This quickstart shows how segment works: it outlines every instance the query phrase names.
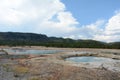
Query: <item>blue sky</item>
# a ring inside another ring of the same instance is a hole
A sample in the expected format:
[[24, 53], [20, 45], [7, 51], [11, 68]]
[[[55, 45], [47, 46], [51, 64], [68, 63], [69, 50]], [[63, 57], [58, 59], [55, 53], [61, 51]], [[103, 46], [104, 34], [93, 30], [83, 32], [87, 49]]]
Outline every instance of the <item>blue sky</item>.
[[113, 16], [115, 11], [120, 9], [120, 0], [114, 0], [116, 1], [110, 0], [62, 0], [62, 1], [66, 6], [66, 10], [70, 11], [73, 15], [80, 23], [84, 25], [92, 23], [96, 21], [97, 20], [102, 19], [106, 19], [104, 20], [111, 18], [109, 17]]
[[90, 39], [102, 41], [107, 42], [111, 42], [120, 41], [120, 4], [119, 6], [120, 0], [114, 0], [116, 1], [110, 0], [0, 0], [0, 31], [3, 32], [9, 32], [7, 31], [14, 32], [29, 32], [36, 33], [45, 34], [49, 36], [53, 36], [60, 37], [78, 39]]

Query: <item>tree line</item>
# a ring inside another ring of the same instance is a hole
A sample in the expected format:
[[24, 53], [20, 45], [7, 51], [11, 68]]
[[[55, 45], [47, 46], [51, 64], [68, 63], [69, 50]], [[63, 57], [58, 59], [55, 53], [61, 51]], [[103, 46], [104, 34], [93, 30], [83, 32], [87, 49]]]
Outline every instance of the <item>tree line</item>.
[[10, 32], [0, 32], [0, 45], [15, 46], [39, 46], [54, 47], [60, 47], [64, 48], [62, 47], [69, 48], [104, 48], [108, 49], [106, 48], [111, 49], [120, 49], [120, 42], [107, 43], [93, 40], [75, 40], [67, 38], [68, 39], [53, 37], [47, 37], [46, 35], [40, 34], [30, 33], [26, 33]]

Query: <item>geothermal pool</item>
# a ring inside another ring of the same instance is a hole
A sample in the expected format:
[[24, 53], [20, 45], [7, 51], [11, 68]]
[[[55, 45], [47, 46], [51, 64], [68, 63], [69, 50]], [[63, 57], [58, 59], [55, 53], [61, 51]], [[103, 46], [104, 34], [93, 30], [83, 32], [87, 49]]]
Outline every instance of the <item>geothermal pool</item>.
[[54, 54], [60, 52], [64, 52], [61, 50], [36, 50], [32, 49], [34, 50], [31, 50], [27, 49], [29, 50], [23, 49], [4, 49], [5, 51], [11, 54], [33, 54], [37, 55], [42, 54]]
[[99, 57], [87, 56], [82, 56], [80, 57], [74, 57], [66, 58], [67, 61], [80, 62], [85, 62], [83, 63], [90, 62], [105, 62], [112, 61], [116, 61], [116, 60], [109, 58]]

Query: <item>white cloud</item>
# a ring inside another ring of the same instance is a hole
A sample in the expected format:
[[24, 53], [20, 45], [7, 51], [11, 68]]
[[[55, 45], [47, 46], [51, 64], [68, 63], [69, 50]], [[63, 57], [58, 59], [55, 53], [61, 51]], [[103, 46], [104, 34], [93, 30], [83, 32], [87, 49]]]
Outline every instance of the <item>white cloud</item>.
[[[28, 26], [27, 28], [23, 25], [27, 23], [30, 24], [34, 24], [34, 26], [29, 28], [33, 28], [32, 32], [43, 33], [48, 35], [51, 36], [56, 34], [56, 36], [63, 36], [61, 35], [66, 34], [70, 32], [71, 32], [76, 29], [75, 25], [78, 24], [78, 23], [74, 17], [73, 17], [71, 13], [65, 10], [65, 5], [59, 0], [16, 0], [1, 0], [0, 3], [0, 23], [1, 23], [8, 26], [12, 26], [12, 28], [20, 29], [24, 29], [27, 30]], [[56, 21], [54, 21], [53, 17], [55, 16], [56, 14]], [[18, 27], [20, 28], [16, 28], [16, 26]]]
[[21, 19], [25, 17], [24, 12], [19, 11], [16, 9], [18, 9], [21, 4], [22, 6], [23, 0], [16, 0], [18, 1], [14, 0], [1, 0], [0, 3], [0, 23], [12, 25], [10, 24], [18, 24], [23, 20]]
[[104, 30], [102, 34], [98, 35], [99, 34], [95, 35], [94, 39], [99, 40], [105, 41], [108, 42], [120, 41], [120, 13], [118, 13], [116, 14], [108, 20], [108, 24], [107, 22]]
[[[77, 22], [75, 22], [77, 21], [73, 18], [71, 13], [69, 12], [59, 12], [57, 15], [56, 19], [59, 21], [53, 21], [51, 20], [53, 19], [49, 20], [42, 21], [36, 31], [38, 30], [38, 33], [40, 31], [46, 34], [49, 34], [51, 36], [56, 34], [56, 36], [62, 36], [66, 34], [68, 34], [76, 30], [77, 28], [74, 26], [79, 23]], [[39, 27], [44, 26], [42, 29]]]
[[[101, 34], [103, 31], [104, 30], [100, 27], [104, 25], [105, 21], [103, 20], [99, 20], [94, 23], [87, 25], [83, 25], [85, 26], [77, 27], [73, 32], [72, 31], [70, 35], [68, 35], [68, 36], [70, 39], [72, 35], [72, 38], [77, 39], [93, 39], [94, 35], [99, 34]], [[74, 37], [73, 35], [74, 33]]]
[[97, 40], [110, 42], [115, 41], [120, 41], [120, 11], [116, 11], [114, 16], [109, 19], [107, 23], [106, 24], [104, 20], [99, 20], [94, 23], [87, 25], [79, 25], [79, 27], [76, 25], [80, 23], [73, 17], [73, 16], [71, 12], [67, 11], [65, 5], [59, 0], [0, 0], [0, 28], [1, 32], [4, 28], [4, 31], [20, 31], [29, 32], [40, 33], [45, 34], [49, 36], [66, 37], [77, 39], [93, 39]]
[[108, 35], [120, 34], [120, 13], [117, 14], [110, 19], [109, 20], [106, 26], [106, 27], [105, 31], [106, 29], [105, 33]]
[[99, 20], [94, 23], [87, 25], [82, 26], [78, 28], [73, 32], [70, 33], [74, 33], [70, 35], [67, 37], [78, 39], [92, 39], [100, 41], [111, 42], [120, 41], [120, 12], [118, 12], [113, 16], [106, 22], [103, 20]]

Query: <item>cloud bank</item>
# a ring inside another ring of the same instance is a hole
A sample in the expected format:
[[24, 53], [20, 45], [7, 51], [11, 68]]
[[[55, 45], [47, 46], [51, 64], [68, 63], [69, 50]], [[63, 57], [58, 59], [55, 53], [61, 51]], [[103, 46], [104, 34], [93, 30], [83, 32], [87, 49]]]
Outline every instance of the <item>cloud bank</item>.
[[66, 6], [59, 0], [0, 0], [0, 31], [12, 31], [29, 32], [40, 33], [45, 34], [49, 36], [66, 37], [77, 39], [91, 39], [103, 41], [110, 42], [116, 41], [120, 41], [120, 13], [118, 10], [115, 15], [113, 15], [110, 19], [106, 21], [102, 20], [99, 20], [94, 23], [86, 25], [82, 25], [73, 17], [72, 13], [66, 10]]
[[116, 14], [108, 20], [109, 21], [105, 24], [105, 28], [102, 33], [103, 34], [96, 34], [94, 37], [95, 40], [100, 40], [110, 42], [116, 41], [120, 41], [120, 13], [118, 13]]

